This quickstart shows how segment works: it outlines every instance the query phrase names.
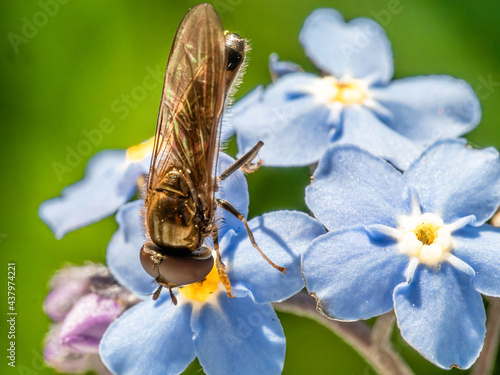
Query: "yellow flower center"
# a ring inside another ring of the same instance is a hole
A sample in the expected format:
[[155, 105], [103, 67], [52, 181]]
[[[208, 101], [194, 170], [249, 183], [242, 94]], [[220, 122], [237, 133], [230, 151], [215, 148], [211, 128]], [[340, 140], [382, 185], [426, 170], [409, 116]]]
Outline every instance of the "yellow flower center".
[[341, 81], [332, 76], [327, 76], [318, 80], [312, 89], [313, 93], [317, 98], [320, 101], [326, 104], [340, 103], [346, 106], [357, 104], [363, 104], [365, 100], [369, 98], [370, 96], [367, 84], [364, 81], [356, 79], [350, 80], [343, 80]]
[[197, 282], [184, 287], [180, 287], [180, 292], [186, 297], [192, 300], [201, 301], [205, 301], [209, 297], [219, 288], [219, 284], [220, 280], [217, 268], [215, 262], [213, 267], [209, 274], [203, 279]]
[[399, 243], [400, 249], [410, 257], [418, 257], [419, 261], [430, 266], [436, 266], [443, 261], [452, 248], [450, 231], [445, 227], [441, 218], [434, 214], [427, 213], [403, 217], [400, 221], [399, 229], [404, 233]]
[[416, 234], [417, 239], [425, 245], [431, 245], [437, 237], [437, 232], [439, 228], [431, 223], [425, 223], [421, 224], [416, 228], [414, 233]]
[[135, 162], [140, 161], [147, 155], [152, 152], [154, 143], [154, 137], [153, 137], [148, 140], [137, 145], [130, 147], [126, 152], [126, 157], [129, 162]]

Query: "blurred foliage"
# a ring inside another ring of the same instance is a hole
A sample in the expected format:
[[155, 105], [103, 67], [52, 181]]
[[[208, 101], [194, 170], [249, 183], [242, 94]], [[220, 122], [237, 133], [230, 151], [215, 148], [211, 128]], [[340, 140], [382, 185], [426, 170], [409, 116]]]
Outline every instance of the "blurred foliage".
[[[59, 195], [64, 187], [82, 178], [86, 163], [90, 156], [103, 149], [129, 147], [153, 135], [161, 89], [159, 82], [153, 89], [141, 90], [145, 76], [162, 76], [175, 30], [184, 13], [198, 2], [165, 0], [133, 1], [68, 1], [54, 8], [55, 0], [36, 1], [3, 1], [0, 5], [0, 71], [2, 88], [0, 92], [2, 182], [0, 230], [2, 266], [6, 271], [8, 261], [16, 262], [17, 324], [17, 367], [13, 371], [3, 362], [1, 373], [36, 374], [53, 374], [41, 365], [42, 341], [50, 323], [42, 310], [48, 280], [55, 271], [66, 263], [81, 264], [85, 260], [104, 262], [106, 245], [117, 226], [112, 217], [70, 234], [58, 241], [37, 216], [37, 208], [42, 201]], [[468, 1], [430, 0], [339, 1], [314, 0], [308, 1], [218, 0], [212, 2], [221, 16], [225, 28], [249, 38], [252, 46], [247, 72], [236, 98], [240, 98], [258, 85], [270, 83], [266, 60], [271, 52], [277, 52], [282, 59], [297, 62], [310, 72], [315, 69], [305, 56], [298, 40], [298, 34], [307, 15], [318, 7], [336, 7], [348, 19], [363, 16], [377, 19], [385, 28], [393, 46], [397, 78], [425, 74], [447, 74], [467, 80], [482, 99], [483, 123], [467, 137], [477, 147], [500, 146], [500, 56], [499, 3], [491, 0], [473, 3]], [[373, 370], [350, 348], [328, 330], [309, 320], [286, 314], [280, 314], [288, 342], [284, 374], [374, 374]], [[251, 216], [278, 209], [307, 209], [303, 201], [304, 189], [309, 180], [309, 168], [287, 169], [264, 168], [248, 178], [251, 196]], [[448, 372], [438, 369], [423, 359], [395, 333], [396, 346], [418, 374], [465, 373], [458, 370]], [[86, 151], [79, 145], [86, 137], [83, 132], [97, 129], [101, 120], [112, 119], [115, 129]], [[2, 348], [7, 348], [5, 319], [2, 319]], [[195, 361], [186, 372], [200, 375], [200, 367]], [[79, 152], [79, 157], [68, 167], [68, 154]], [[64, 172], [57, 172], [56, 165], [66, 165]], [[1, 291], [2, 301], [6, 301], [6, 286]], [[127, 112], [117, 110], [117, 105], [129, 108]], [[127, 105], [125, 96], [133, 96]]]

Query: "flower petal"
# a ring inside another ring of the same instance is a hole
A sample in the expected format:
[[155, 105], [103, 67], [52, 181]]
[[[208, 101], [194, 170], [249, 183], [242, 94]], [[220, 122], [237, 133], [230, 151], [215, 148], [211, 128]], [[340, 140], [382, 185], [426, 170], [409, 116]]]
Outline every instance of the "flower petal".
[[62, 344], [67, 348], [76, 353], [97, 353], [100, 341], [104, 333], [110, 324], [125, 310], [125, 306], [121, 305], [115, 300], [92, 293], [79, 299], [68, 314], [61, 326], [60, 336]]
[[262, 94], [261, 100], [268, 104], [278, 104], [282, 102], [291, 101], [311, 94], [310, 87], [316, 87], [315, 84], [320, 79], [316, 74], [299, 72], [300, 73], [292, 73], [282, 77], [270, 85], [266, 87], [265, 91]]
[[302, 264], [304, 276], [308, 291], [318, 299], [318, 306], [328, 317], [349, 320], [367, 319], [385, 313], [393, 308], [392, 294], [395, 287], [405, 279], [404, 271], [409, 261], [407, 256], [399, 253], [395, 241], [387, 238], [371, 238], [364, 229], [359, 228], [353, 230], [338, 232], [331, 232], [316, 239], [303, 256]]
[[485, 335], [485, 314], [483, 302], [481, 296], [472, 286], [470, 277], [466, 274], [458, 271], [447, 263], [443, 263], [438, 271], [434, 271], [424, 266], [418, 267], [414, 277], [410, 285], [403, 283], [398, 286], [393, 294], [398, 326], [404, 339], [429, 361], [440, 367], [445, 369], [455, 366], [466, 370], [475, 362], [482, 348]]
[[257, 304], [248, 297], [229, 299], [224, 292], [218, 294], [217, 304], [205, 304], [197, 314], [193, 314], [192, 327], [195, 333], [194, 342], [198, 359], [206, 374], [229, 375], [235, 374], [248, 375], [254, 374], [259, 375], [281, 374], [283, 367], [285, 355], [285, 337], [280, 322], [270, 304]]
[[467, 226], [458, 231], [453, 233], [453, 254], [465, 262], [473, 268], [475, 272], [475, 276], [471, 281], [477, 291], [483, 294], [496, 297], [500, 297], [500, 228], [496, 228], [486, 224], [478, 228]]
[[408, 170], [404, 175], [406, 182], [417, 190], [422, 208], [426, 212], [432, 212], [441, 216], [445, 223], [451, 223], [466, 216], [475, 215], [476, 219], [475, 225], [480, 226], [495, 213], [500, 203], [500, 161], [497, 150], [490, 148], [479, 150], [466, 147], [466, 140], [449, 140], [438, 142], [427, 150]]
[[261, 99], [264, 90], [264, 86], [260, 85], [237, 102], [224, 110], [222, 124], [221, 128], [220, 143], [223, 144], [228, 141], [231, 136], [235, 133], [235, 130], [232, 123], [232, 116], [238, 116], [238, 114], [245, 111], [247, 106], [251, 105], [257, 101]]
[[346, 23], [340, 13], [333, 9], [317, 9], [306, 20], [300, 34], [300, 41], [304, 47], [306, 53], [315, 64], [322, 70], [340, 78], [347, 76], [360, 79], [365, 79], [374, 84], [387, 84], [393, 76], [393, 59], [390, 43], [382, 27], [373, 20], [364, 18], [358, 18]]
[[354, 144], [373, 154], [389, 161], [394, 165], [401, 170], [407, 169], [412, 162], [422, 153], [421, 149], [409, 139], [403, 136], [389, 127], [378, 119], [375, 114], [365, 107], [358, 106], [345, 108], [343, 115], [343, 124], [342, 131], [339, 138], [334, 142], [337, 144]]
[[61, 322], [65, 317], [75, 302], [86, 292], [88, 292], [89, 284], [87, 280], [70, 280], [66, 286], [61, 286], [56, 290], [52, 290], [47, 296], [42, 307], [51, 320], [55, 322]]
[[[240, 169], [233, 173], [226, 179], [219, 183], [218, 191], [215, 193], [216, 197], [227, 201], [241, 213], [245, 218], [248, 215], [249, 199], [248, 185], [244, 174]], [[232, 229], [236, 232], [244, 230], [244, 226], [240, 220], [233, 215], [219, 207], [218, 206], [216, 215], [217, 221], [221, 223], [218, 228], [219, 230], [219, 237], [222, 237], [228, 229]], [[223, 172], [236, 161], [226, 154], [220, 152], [217, 167], [217, 175], [219, 175]]]
[[377, 224], [393, 227], [397, 226], [396, 218], [400, 215], [411, 213], [411, 199], [406, 185], [400, 172], [384, 161], [371, 155], [355, 146], [343, 145], [334, 147], [327, 151], [320, 161], [314, 175], [313, 182], [306, 189], [306, 202], [316, 218], [330, 230], [338, 230], [355, 226]]
[[137, 186], [137, 179], [142, 174], [148, 173], [149, 161], [131, 162], [126, 160], [126, 150], [109, 150], [100, 152], [90, 159], [86, 170], [84, 179], [64, 189], [60, 197], [52, 199], [41, 204], [39, 211], [40, 218], [54, 231], [56, 238], [62, 238], [66, 233], [97, 221], [113, 213], [123, 204], [133, 196]]
[[267, 257], [279, 266], [288, 267], [286, 276], [271, 266], [252, 245], [245, 230], [244, 231], [221, 242], [222, 257], [227, 266], [229, 278], [235, 290], [241, 287], [251, 291], [255, 301], [260, 303], [280, 301], [290, 297], [300, 291], [304, 286], [300, 265], [300, 257], [312, 240], [326, 232], [319, 222], [308, 215], [301, 212], [291, 211], [279, 211], [262, 215], [251, 220], [249, 224], [257, 243]]
[[232, 121], [237, 133], [238, 151], [239, 158], [259, 141], [263, 141], [264, 145], [260, 151], [259, 156], [267, 166], [302, 166], [315, 163], [330, 144], [331, 134], [337, 124], [332, 118], [331, 110], [317, 101], [314, 97], [306, 92], [306, 87], [319, 78], [312, 75], [297, 73], [293, 73], [283, 77], [268, 87], [261, 100], [255, 101], [233, 116]]
[[99, 352], [104, 363], [113, 373], [123, 375], [128, 374], [132, 375], [139, 374], [180, 374], [195, 359], [195, 351], [192, 339], [193, 334], [190, 326], [190, 322], [192, 309], [191, 304], [183, 304], [173, 305], [168, 296], [163, 296], [157, 301], [147, 300], [133, 307], [127, 311], [108, 328], [101, 342]]
[[272, 53], [269, 58], [269, 68], [273, 81], [274, 81], [283, 76], [292, 73], [303, 72], [303, 69], [299, 65], [292, 62], [286, 61], [281, 61], [276, 53]]
[[386, 87], [372, 90], [377, 101], [391, 112], [391, 120], [388, 125], [401, 134], [415, 142], [427, 147], [439, 139], [455, 138], [468, 132], [477, 126], [481, 117], [481, 110], [479, 101], [474, 91], [465, 81], [447, 76], [420, 76], [396, 80]]
[[145, 241], [144, 227], [143, 218], [141, 212], [144, 208], [144, 200], [137, 200], [126, 204], [117, 212], [116, 219], [119, 226], [108, 245], [106, 257], [108, 267], [113, 276], [119, 283], [135, 293], [139, 296], [144, 298], [153, 292], [157, 286], [153, 278], [146, 273], [140, 262], [140, 250]]
[[47, 365], [54, 368], [58, 373], [73, 374], [83, 374], [92, 371], [100, 375], [111, 375], [104, 365], [101, 361], [99, 355], [90, 353], [82, 354], [76, 353], [70, 350], [61, 344], [59, 332], [60, 332], [60, 324], [53, 326], [53, 327], [45, 338], [44, 345], [43, 357]]
[[90, 292], [90, 287], [91, 281], [94, 277], [105, 278], [109, 275], [108, 271], [105, 266], [91, 263], [87, 263], [86, 265], [78, 267], [69, 266], [58, 271], [50, 281], [51, 290], [44, 301], [43, 308], [46, 314], [55, 322], [62, 322], [77, 300]]

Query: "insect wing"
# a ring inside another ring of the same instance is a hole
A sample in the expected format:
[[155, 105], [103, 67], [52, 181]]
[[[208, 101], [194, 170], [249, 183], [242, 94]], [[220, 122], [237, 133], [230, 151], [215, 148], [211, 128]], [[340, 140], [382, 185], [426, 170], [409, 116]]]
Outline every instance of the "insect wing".
[[219, 143], [219, 126], [225, 100], [225, 71], [226, 61], [224, 32], [219, 18], [213, 8], [206, 3], [192, 8], [184, 17], [177, 31], [168, 61], [158, 119], [148, 182], [148, 195], [160, 183], [167, 172], [174, 168], [182, 171], [190, 180], [197, 193], [196, 199], [200, 199], [209, 216], [211, 214], [215, 189], [215, 172]]

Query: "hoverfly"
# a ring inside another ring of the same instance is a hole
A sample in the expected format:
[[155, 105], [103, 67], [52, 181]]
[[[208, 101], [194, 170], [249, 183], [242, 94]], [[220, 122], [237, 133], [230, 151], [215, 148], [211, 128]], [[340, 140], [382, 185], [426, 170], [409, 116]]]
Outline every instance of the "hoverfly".
[[[265, 256], [256, 243], [244, 217], [227, 201], [214, 198], [219, 183], [241, 167], [248, 167], [264, 143], [260, 142], [219, 176], [215, 178], [219, 148], [221, 120], [227, 94], [237, 76], [246, 54], [246, 41], [236, 34], [224, 33], [220, 20], [210, 4], [200, 4], [189, 11], [184, 17], [177, 30], [168, 61], [156, 130], [147, 186], [147, 195], [145, 200], [147, 233], [150, 240], [143, 245], [140, 252], [141, 263], [146, 272], [155, 279], [159, 285], [153, 296], [154, 301], [158, 298], [163, 287], [168, 287], [173, 304], [177, 302], [171, 288], [192, 284], [205, 278], [215, 265], [228, 296], [232, 298], [230, 283], [220, 256], [218, 244], [218, 230], [214, 215], [218, 205], [242, 221], [253, 245], [271, 265], [283, 273], [287, 270], [275, 264]], [[211, 235], [216, 256], [214, 260], [211, 249], [203, 243]]]

